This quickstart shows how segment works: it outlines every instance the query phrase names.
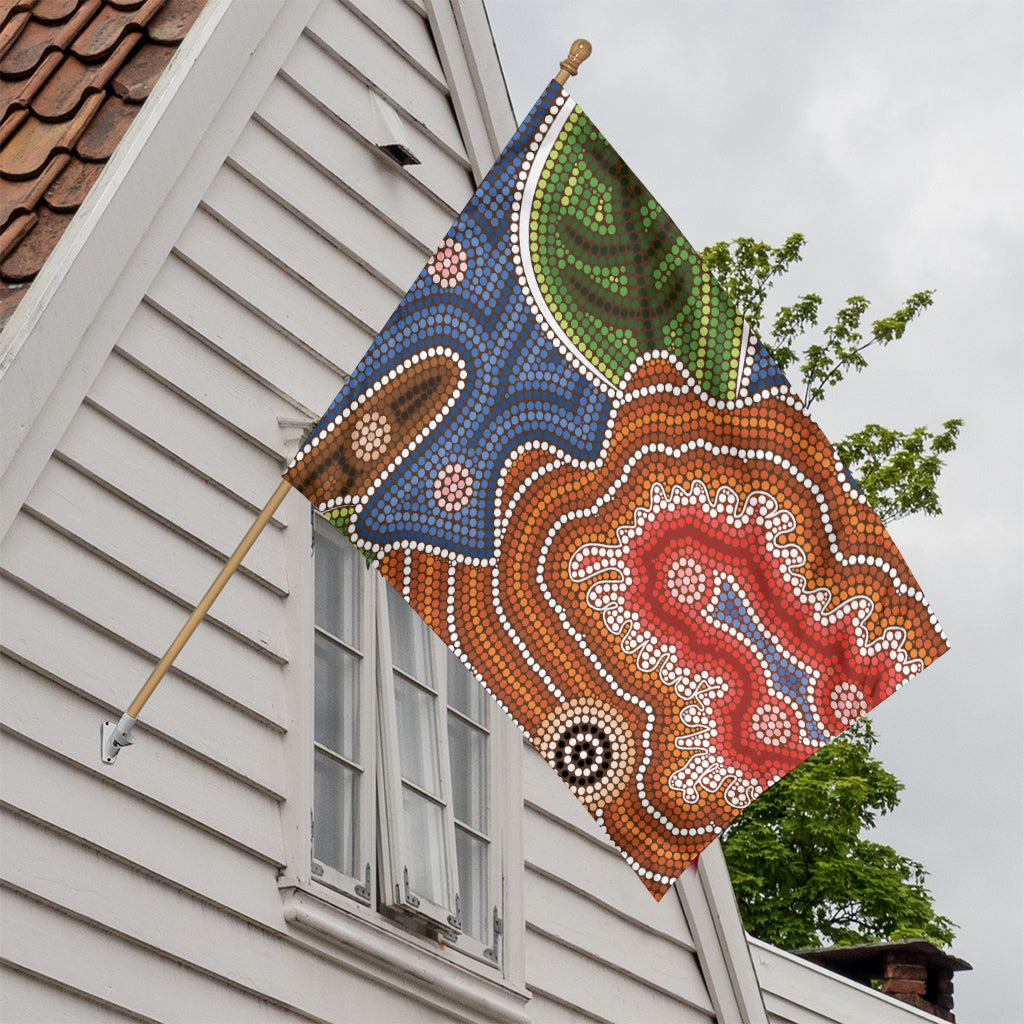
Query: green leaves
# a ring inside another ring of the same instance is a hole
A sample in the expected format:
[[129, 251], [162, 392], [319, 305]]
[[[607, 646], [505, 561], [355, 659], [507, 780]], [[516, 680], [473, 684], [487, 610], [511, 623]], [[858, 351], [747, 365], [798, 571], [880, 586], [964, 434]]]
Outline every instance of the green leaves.
[[938, 478], [945, 463], [941, 457], [955, 450], [958, 436], [963, 422], [960, 418], [944, 422], [942, 432], [934, 433], [922, 425], [909, 432], [886, 428], [878, 424], [870, 424], [846, 437], [835, 446], [837, 454], [849, 470], [884, 523], [890, 523], [918, 512], [928, 515], [942, 514], [938, 493]]
[[927, 874], [921, 864], [861, 835], [897, 805], [903, 785], [870, 754], [876, 740], [870, 722], [865, 718], [769, 789], [726, 831], [723, 847], [746, 928], [761, 939], [789, 949], [917, 937], [947, 946], [953, 939], [955, 925], [936, 913], [924, 883]]

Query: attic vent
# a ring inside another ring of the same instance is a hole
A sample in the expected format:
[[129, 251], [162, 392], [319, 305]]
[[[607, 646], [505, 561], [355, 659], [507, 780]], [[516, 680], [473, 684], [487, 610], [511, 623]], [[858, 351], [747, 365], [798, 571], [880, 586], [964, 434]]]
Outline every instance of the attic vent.
[[374, 145], [401, 166], [419, 165], [421, 162], [414, 152], [410, 133], [394, 109], [377, 94], [371, 93], [371, 104], [373, 120]]

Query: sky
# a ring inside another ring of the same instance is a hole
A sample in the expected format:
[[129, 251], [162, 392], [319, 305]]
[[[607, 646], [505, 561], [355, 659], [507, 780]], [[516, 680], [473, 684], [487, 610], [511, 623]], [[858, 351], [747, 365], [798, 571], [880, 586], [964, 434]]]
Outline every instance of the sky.
[[744, 235], [778, 244], [795, 230], [807, 236], [803, 262], [781, 287], [780, 300], [816, 290], [829, 313], [851, 293], [869, 297], [872, 318], [889, 314], [913, 291], [935, 288], [935, 305], [894, 344], [875, 353], [869, 370], [849, 378], [813, 411], [833, 440], [871, 421], [904, 429], [963, 416], [964, 434], [939, 483], [944, 515], [906, 519], [890, 528], [950, 639], [951, 651], [873, 712], [882, 762], [907, 785], [899, 809], [882, 821], [875, 837], [925, 865], [937, 910], [959, 924], [953, 951], [975, 967], [956, 976], [956, 1019], [967, 1024], [1015, 1024], [1024, 1018], [1024, 627], [1022, 334], [1015, 308], [1024, 287], [1024, 129], [1024, 5], [1016, 0], [617, 0], [487, 0], [487, 7], [516, 115], [524, 117], [577, 36], [589, 38], [595, 52], [567, 88], [696, 247]]

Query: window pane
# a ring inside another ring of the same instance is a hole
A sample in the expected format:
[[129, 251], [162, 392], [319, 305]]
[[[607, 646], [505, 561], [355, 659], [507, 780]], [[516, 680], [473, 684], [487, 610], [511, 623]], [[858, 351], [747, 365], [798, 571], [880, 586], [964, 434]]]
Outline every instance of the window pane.
[[428, 671], [429, 645], [434, 635], [427, 625], [409, 605], [396, 589], [388, 587], [388, 609], [390, 625], [392, 657], [394, 666], [406, 674], [420, 681], [432, 685]]
[[439, 749], [436, 722], [436, 698], [416, 685], [396, 675], [394, 679], [400, 763], [402, 776], [422, 789], [436, 796], [440, 795]]
[[409, 861], [408, 867], [410, 884], [413, 891], [439, 905], [444, 906], [450, 902], [446, 874], [442, 811], [441, 807], [403, 786], [403, 796], [405, 835]]
[[338, 763], [319, 751], [315, 751], [314, 810], [314, 822], [313, 854], [318, 861], [350, 876], [361, 876], [363, 865], [356, 866], [356, 836], [358, 816], [358, 773]]
[[455, 655], [449, 651], [447, 655], [447, 703], [480, 724], [486, 724], [487, 702], [489, 698], [486, 689]]
[[487, 757], [486, 734], [453, 715], [448, 715], [448, 731], [454, 813], [455, 819], [480, 832], [487, 833]]
[[487, 943], [491, 941], [488, 900], [487, 858], [488, 844], [457, 827], [456, 838], [459, 890], [463, 919], [463, 930], [481, 942]]
[[315, 641], [315, 740], [355, 762], [360, 758], [358, 742], [360, 708], [359, 693], [359, 663], [358, 659], [327, 639], [317, 635]]
[[361, 590], [363, 584], [359, 574], [366, 569], [365, 563], [351, 544], [333, 527], [318, 519], [315, 552], [315, 620], [317, 625], [355, 647], [359, 646]]

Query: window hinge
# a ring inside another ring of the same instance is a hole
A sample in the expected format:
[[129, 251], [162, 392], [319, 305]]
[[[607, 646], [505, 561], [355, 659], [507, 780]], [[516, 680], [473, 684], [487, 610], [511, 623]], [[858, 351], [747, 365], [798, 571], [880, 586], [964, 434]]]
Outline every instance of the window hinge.
[[461, 904], [459, 894], [456, 894], [455, 898], [456, 912], [453, 916], [452, 914], [447, 915], [447, 922], [453, 927], [461, 931], [462, 927], [462, 919]]
[[420, 907], [420, 900], [412, 892], [410, 887], [408, 866], [403, 869], [404, 878], [405, 902], [410, 906], [416, 908]]
[[365, 881], [363, 885], [357, 884], [354, 888], [354, 894], [359, 900], [370, 906], [371, 898], [371, 867], [370, 862], [367, 862], [365, 868]]
[[503, 928], [502, 919], [499, 915], [497, 905], [493, 909], [493, 917], [492, 924], [494, 939], [494, 946], [484, 950], [484, 955], [496, 963], [498, 962], [499, 937], [502, 933]]
[[311, 870], [313, 875], [318, 876], [323, 876], [325, 872], [323, 866], [316, 861], [314, 859], [311, 863]]

